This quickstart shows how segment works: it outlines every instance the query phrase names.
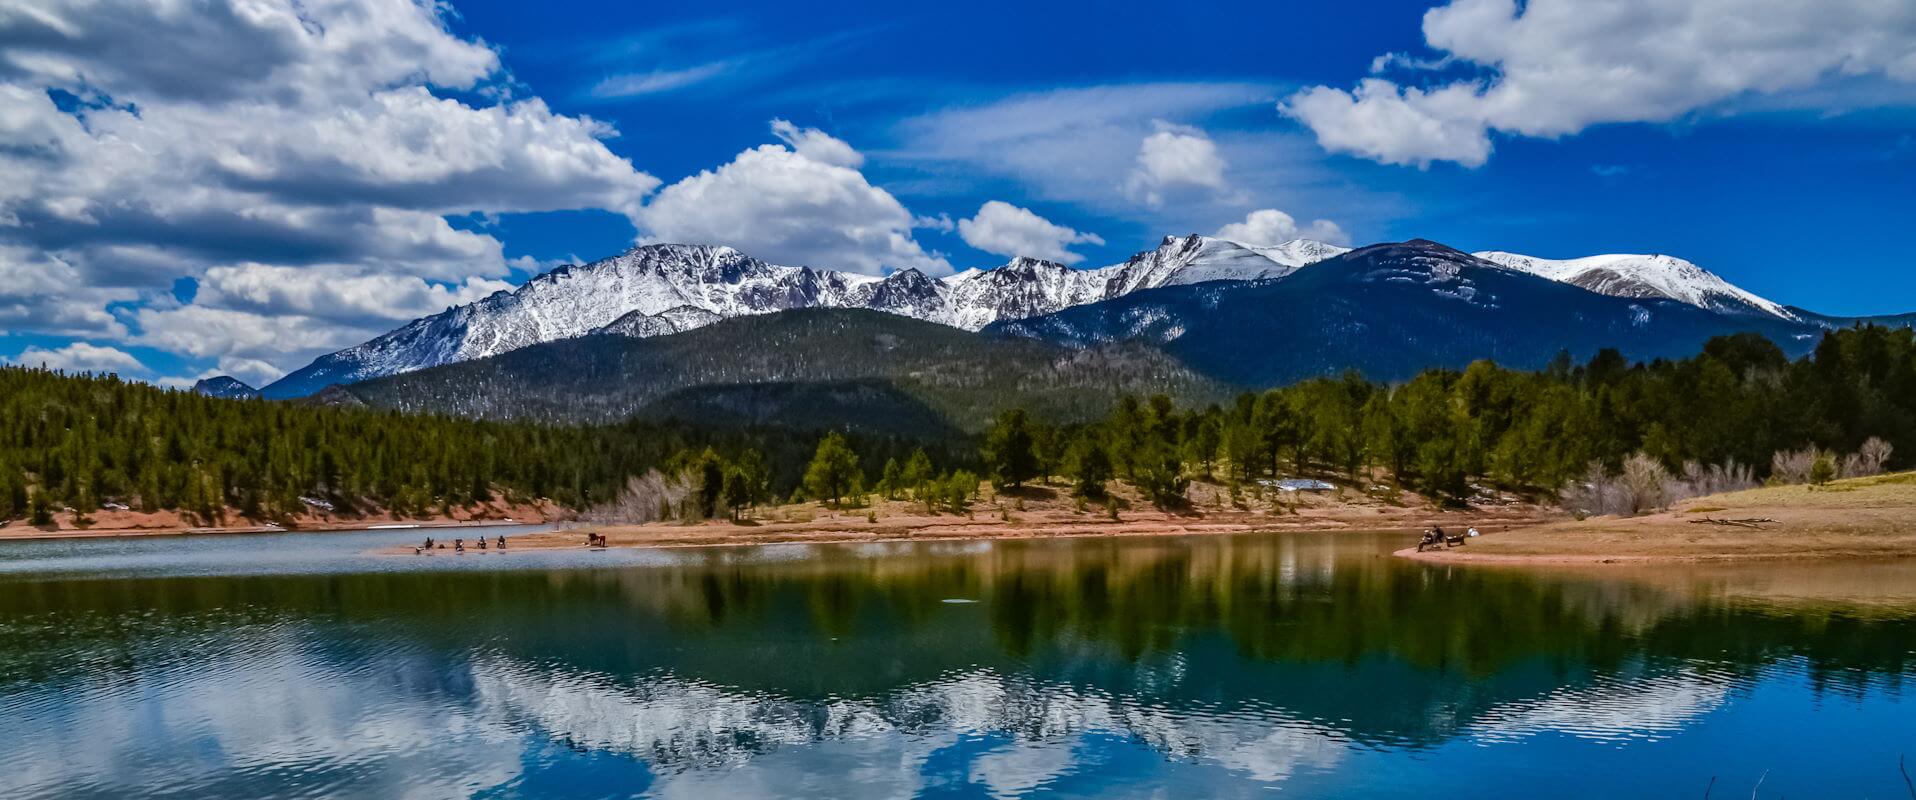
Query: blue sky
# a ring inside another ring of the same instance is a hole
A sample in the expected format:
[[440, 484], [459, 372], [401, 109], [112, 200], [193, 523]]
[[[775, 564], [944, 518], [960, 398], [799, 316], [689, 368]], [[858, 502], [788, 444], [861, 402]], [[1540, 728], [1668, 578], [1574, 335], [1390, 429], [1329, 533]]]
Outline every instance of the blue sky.
[[1842, 315], [1916, 310], [1906, 239], [1916, 176], [1916, 9], [1874, 0], [1701, 0], [1695, 3], [1462, 0], [1440, 4], [1192, 3], [1085, 10], [1025, 3], [736, 5], [456, 2], [441, 12], [403, 0], [324, 0], [277, 17], [203, 10], [192, 20], [139, 0], [79, 5], [37, 0], [48, 23], [0, 22], [2, 110], [14, 112], [0, 166], [18, 189], [0, 191], [0, 273], [16, 286], [0, 289], [0, 357], [100, 368], [173, 383], [222, 370], [258, 382], [413, 317], [508, 286], [557, 263], [606, 257], [640, 240], [692, 238], [735, 245], [770, 260], [877, 272], [909, 265], [935, 272], [999, 264], [1016, 251], [1093, 267], [1118, 261], [1172, 233], [1329, 237], [1351, 245], [1424, 236], [1468, 250], [1502, 249], [1549, 257], [1644, 251], [1682, 256], [1776, 301]]

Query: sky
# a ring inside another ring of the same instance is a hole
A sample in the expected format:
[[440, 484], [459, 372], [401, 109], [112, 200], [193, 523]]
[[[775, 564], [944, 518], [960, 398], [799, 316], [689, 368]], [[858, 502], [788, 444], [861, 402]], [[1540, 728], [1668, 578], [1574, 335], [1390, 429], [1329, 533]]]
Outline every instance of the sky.
[[879, 274], [908, 267], [936, 275], [1032, 255], [1086, 268], [1116, 263], [1172, 234], [1203, 233], [1263, 244], [1301, 237], [1352, 245], [1414, 238], [1556, 258], [1619, 252], [1676, 254], [1772, 300], [1837, 315], [1916, 311], [1909, 232], [1916, 229], [1916, 4], [1903, 0], [1466, 0], [1348, 4], [1276, 2], [1051, 7], [1032, 3], [901, 4], [427, 3], [386, 0], [0, 0], [0, 359], [185, 386], [201, 376], [231, 374], [256, 385], [421, 316], [516, 285], [535, 273], [661, 240], [731, 245], [766, 260]]

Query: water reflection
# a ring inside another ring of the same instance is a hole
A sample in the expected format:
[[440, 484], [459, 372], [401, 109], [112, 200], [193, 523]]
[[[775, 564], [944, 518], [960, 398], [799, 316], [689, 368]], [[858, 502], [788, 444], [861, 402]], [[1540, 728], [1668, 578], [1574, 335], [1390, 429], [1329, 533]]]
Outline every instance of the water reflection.
[[[424, 569], [134, 577], [21, 574], [0, 584], [0, 755], [22, 768], [0, 776], [4, 795], [799, 796], [1250, 795], [1279, 785], [1292, 792], [1465, 796], [1487, 787], [1562, 795], [1689, 794], [1714, 774], [1730, 780], [1771, 770], [1765, 789], [1800, 795], [1892, 793], [1898, 750], [1916, 750], [1903, 718], [1916, 617], [1824, 605], [1797, 613], [1666, 583], [1435, 567], [1387, 558], [1396, 539], [1345, 534], [685, 551], [658, 564], [617, 568]], [[1764, 745], [1779, 728], [1797, 733], [1788, 746]]]

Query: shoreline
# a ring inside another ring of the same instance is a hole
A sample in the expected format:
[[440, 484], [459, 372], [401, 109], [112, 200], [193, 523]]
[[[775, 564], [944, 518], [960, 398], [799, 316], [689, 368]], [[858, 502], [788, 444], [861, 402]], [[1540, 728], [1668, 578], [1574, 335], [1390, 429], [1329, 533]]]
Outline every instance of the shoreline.
[[1526, 566], [1769, 563], [1788, 561], [1819, 562], [1895, 561], [1916, 558], [1916, 471], [1834, 481], [1818, 487], [1796, 485], [1767, 487], [1684, 500], [1668, 511], [1632, 517], [1601, 517], [1553, 522], [1479, 536], [1461, 548], [1418, 551], [1413, 547], [1393, 552], [1394, 556], [1435, 564], [1480, 564]]
[[10, 528], [0, 528], [0, 541], [15, 541], [165, 537], [172, 536], [273, 534], [280, 533], [336, 533], [386, 530], [430, 529], [434, 530], [487, 527], [513, 527], [549, 524], [545, 521], [495, 520], [423, 520], [418, 522], [396, 523], [377, 521], [362, 523], [324, 523], [310, 527], [286, 527], [270, 525], [175, 528], [103, 528], [46, 530], [29, 526], [17, 531]]
[[[1358, 495], [1291, 497], [1281, 511], [1197, 505], [1181, 512], [1158, 511], [1137, 500], [1114, 521], [1095, 509], [1077, 510], [1072, 499], [1046, 488], [984, 502], [970, 514], [927, 513], [919, 502], [881, 501], [866, 509], [831, 510], [811, 503], [768, 507], [747, 521], [657, 522], [637, 524], [583, 523], [551, 530], [508, 537], [509, 551], [584, 548], [587, 534], [603, 534], [608, 548], [676, 548], [800, 544], [846, 544], [975, 541], [1047, 538], [1176, 536], [1298, 531], [1415, 531], [1430, 525], [1502, 529], [1539, 524], [1560, 518], [1560, 513], [1535, 505], [1515, 503], [1460, 510], [1440, 510], [1421, 503], [1393, 504]], [[388, 555], [414, 555], [414, 547], [402, 546], [372, 551]]]

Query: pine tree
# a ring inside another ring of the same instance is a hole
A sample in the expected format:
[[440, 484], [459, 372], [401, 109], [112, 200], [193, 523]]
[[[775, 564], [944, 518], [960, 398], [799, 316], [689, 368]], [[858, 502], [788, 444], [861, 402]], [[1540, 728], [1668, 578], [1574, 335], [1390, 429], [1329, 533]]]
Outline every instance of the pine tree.
[[930, 459], [922, 447], [913, 451], [902, 470], [899, 479], [901, 488], [910, 490], [916, 498], [921, 499], [927, 485], [933, 478], [933, 469]]
[[1018, 486], [1039, 476], [1039, 466], [1025, 412], [1021, 409], [1013, 409], [1002, 413], [986, 436], [985, 454], [993, 481], [999, 486]]
[[1113, 465], [1104, 447], [1092, 438], [1086, 437], [1079, 440], [1074, 447], [1072, 459], [1076, 493], [1081, 497], [1100, 498], [1105, 495], [1105, 485], [1113, 476]]
[[840, 507], [842, 499], [851, 491], [855, 481], [863, 482], [857, 456], [840, 433], [832, 432], [821, 439], [811, 461], [805, 470], [803, 483], [808, 495], [835, 508]]

